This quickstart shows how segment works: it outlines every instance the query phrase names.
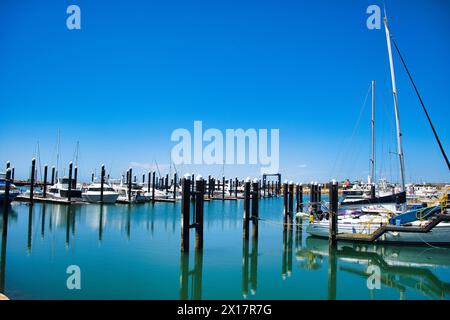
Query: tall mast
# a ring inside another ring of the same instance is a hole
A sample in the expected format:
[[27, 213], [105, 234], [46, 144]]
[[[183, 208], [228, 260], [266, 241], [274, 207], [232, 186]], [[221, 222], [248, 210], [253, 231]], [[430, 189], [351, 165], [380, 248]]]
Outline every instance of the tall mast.
[[401, 180], [400, 190], [401, 192], [405, 191], [405, 187], [404, 164], [404, 158], [402, 144], [402, 135], [400, 125], [399, 113], [398, 108], [398, 103], [396, 85], [395, 76], [393, 60], [390, 35], [386, 14], [385, 15], [384, 21], [385, 27], [387, 44], [389, 57], [391, 76], [394, 105], [396, 122], [397, 138], [397, 151], [399, 159], [400, 178]]
[[371, 156], [370, 165], [371, 163], [370, 174], [371, 182], [375, 181], [374, 180], [374, 173], [375, 153], [375, 82], [376, 81], [372, 80], [372, 102], [371, 123]]

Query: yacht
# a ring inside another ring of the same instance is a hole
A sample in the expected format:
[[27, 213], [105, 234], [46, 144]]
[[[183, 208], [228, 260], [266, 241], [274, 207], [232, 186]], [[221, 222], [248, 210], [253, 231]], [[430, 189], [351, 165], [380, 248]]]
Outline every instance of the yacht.
[[5, 199], [5, 194], [6, 178], [6, 174], [4, 173], [0, 173], [0, 204], [3, 204], [6, 200], [9, 204], [10, 203], [15, 200], [16, 197], [20, 194], [20, 190], [13, 184], [12, 183], [10, 184], [9, 197], [8, 199]]
[[[85, 201], [95, 203], [101, 203], [101, 183], [93, 182], [93, 183], [82, 189], [82, 199]], [[103, 189], [103, 202], [106, 203], [112, 204], [116, 202], [119, 196], [119, 193], [115, 191], [109, 184], [105, 183]]]
[[[56, 184], [50, 187], [48, 191], [48, 195], [55, 198], [62, 198], [67, 199], [69, 195], [69, 179], [68, 177], [64, 177], [62, 178], [58, 178]], [[82, 192], [81, 188], [77, 187], [76, 182], [76, 181], [72, 179], [71, 186], [71, 191], [70, 195], [72, 199], [77, 198], [82, 198]]]
[[112, 186], [113, 190], [117, 192], [118, 196], [117, 201], [125, 202], [138, 203], [144, 203], [147, 199], [144, 195], [144, 191], [142, 190], [142, 186], [136, 183], [132, 183], [131, 190], [131, 194], [129, 197], [129, 188], [127, 184], [122, 182], [121, 180], [120, 184]]

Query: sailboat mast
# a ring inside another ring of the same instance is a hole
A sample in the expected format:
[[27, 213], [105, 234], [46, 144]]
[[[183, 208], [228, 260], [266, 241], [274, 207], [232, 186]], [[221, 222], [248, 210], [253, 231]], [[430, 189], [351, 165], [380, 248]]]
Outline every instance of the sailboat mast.
[[400, 191], [403, 192], [405, 191], [405, 187], [404, 164], [404, 158], [402, 144], [402, 136], [400, 127], [400, 123], [398, 105], [397, 92], [396, 85], [394, 68], [392, 52], [391, 47], [391, 43], [390, 34], [388, 26], [387, 17], [385, 16], [384, 20], [386, 35], [390, 66], [392, 86], [394, 104], [395, 116], [396, 120], [397, 140], [397, 151], [399, 159], [399, 164], [401, 184], [400, 187], [401, 187]]
[[376, 81], [372, 80], [372, 102], [371, 123], [371, 159], [370, 164], [371, 162], [370, 175], [371, 181], [373, 184], [374, 178], [374, 173], [375, 153], [375, 103], [375, 82]]

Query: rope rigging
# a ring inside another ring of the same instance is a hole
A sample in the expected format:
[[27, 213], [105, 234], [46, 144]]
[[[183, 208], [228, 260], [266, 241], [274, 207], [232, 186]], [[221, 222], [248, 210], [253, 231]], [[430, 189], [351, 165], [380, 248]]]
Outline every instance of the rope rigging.
[[430, 117], [419, 92], [412, 77], [406, 64], [394, 39], [393, 38], [391, 39], [397, 52], [398, 53], [404, 67], [413, 86], [418, 97], [424, 112], [427, 117], [429, 123], [433, 132], [440, 149], [441, 152], [445, 160], [449, 170], [450, 170], [450, 164], [444, 149], [438, 136]]

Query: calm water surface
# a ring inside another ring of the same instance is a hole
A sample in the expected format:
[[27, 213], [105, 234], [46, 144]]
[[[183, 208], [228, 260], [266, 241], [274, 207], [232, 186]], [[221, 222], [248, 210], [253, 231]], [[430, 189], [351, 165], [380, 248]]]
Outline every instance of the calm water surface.
[[[12, 299], [246, 299], [450, 299], [450, 248], [368, 245], [340, 243], [336, 250], [329, 250], [327, 240], [312, 238], [299, 228], [283, 231], [282, 220], [282, 199], [261, 199], [260, 210], [259, 240], [242, 240], [242, 201], [214, 201], [205, 203], [204, 248], [202, 254], [193, 251], [193, 231], [191, 238], [191, 250], [189, 255], [180, 255], [180, 204], [163, 203], [136, 205], [72, 205], [36, 204], [32, 207], [25, 204], [14, 203], [10, 209], [6, 242], [2, 239], [0, 274], [0, 290]], [[81, 290], [68, 290], [66, 284], [68, 276], [66, 270], [72, 264], [81, 268]], [[368, 290], [367, 281], [372, 269], [368, 266], [378, 266], [381, 271], [381, 289]]]

